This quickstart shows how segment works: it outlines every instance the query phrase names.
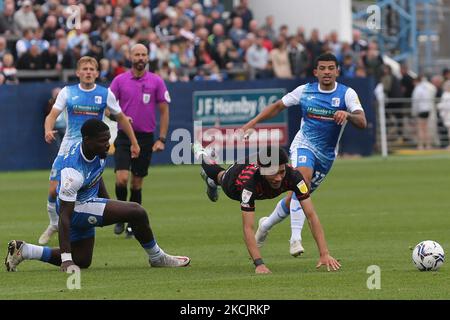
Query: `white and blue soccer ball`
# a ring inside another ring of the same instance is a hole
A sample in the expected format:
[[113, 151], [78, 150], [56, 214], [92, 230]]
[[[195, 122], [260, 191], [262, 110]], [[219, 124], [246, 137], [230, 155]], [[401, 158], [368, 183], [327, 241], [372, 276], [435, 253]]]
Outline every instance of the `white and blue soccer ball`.
[[445, 258], [444, 250], [440, 244], [434, 241], [430, 240], [426, 240], [421, 242], [417, 244], [413, 251], [412, 255], [412, 259], [416, 267], [421, 271], [436, 271], [441, 267], [444, 262]]

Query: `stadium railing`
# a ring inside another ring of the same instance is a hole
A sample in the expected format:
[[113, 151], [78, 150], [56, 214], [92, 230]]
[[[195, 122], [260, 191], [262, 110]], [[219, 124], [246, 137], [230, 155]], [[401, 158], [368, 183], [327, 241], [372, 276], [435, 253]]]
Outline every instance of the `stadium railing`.
[[[417, 117], [412, 115], [412, 98], [388, 98], [384, 93], [380, 84], [375, 91], [378, 122], [376, 137], [376, 142], [377, 148], [383, 157], [388, 157], [389, 154], [403, 150], [417, 149], [418, 145], [417, 136], [418, 136], [417, 121]], [[433, 100], [433, 107], [428, 118], [428, 129], [431, 140], [432, 149], [442, 148], [448, 145], [449, 139], [446, 130], [441, 121], [437, 107], [441, 99], [437, 98]], [[386, 107], [393, 104], [398, 105], [393, 108]]]
[[65, 69], [61, 70], [17, 70], [17, 76], [19, 80], [42, 80], [47, 79], [56, 80], [64, 82], [68, 82], [72, 78], [76, 77], [75, 69]]

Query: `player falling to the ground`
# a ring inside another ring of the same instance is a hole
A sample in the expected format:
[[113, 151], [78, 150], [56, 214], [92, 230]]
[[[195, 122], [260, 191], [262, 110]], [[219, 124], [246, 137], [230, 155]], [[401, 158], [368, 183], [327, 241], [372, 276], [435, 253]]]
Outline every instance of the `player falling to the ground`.
[[[326, 53], [319, 56], [315, 63], [314, 73], [317, 78], [318, 82], [301, 85], [278, 101], [268, 106], [258, 115], [241, 128], [245, 132], [249, 132], [257, 123], [273, 117], [288, 107], [300, 106], [302, 114], [300, 128], [293, 140], [290, 147], [291, 164], [301, 173], [307, 183], [311, 185], [310, 193], [314, 191], [323, 181], [330, 170], [338, 152], [339, 141], [348, 120], [356, 127], [361, 129], [366, 128], [367, 124], [364, 112], [356, 92], [351, 88], [337, 82], [336, 79], [339, 74], [337, 58], [332, 53]], [[258, 245], [262, 246], [270, 229], [289, 215], [291, 220], [290, 254], [295, 257], [303, 253], [304, 249], [301, 242], [301, 233], [305, 219], [304, 209], [299, 202], [295, 195], [290, 192], [287, 196], [279, 202], [270, 216], [261, 218], [259, 222], [259, 228], [256, 234]]]
[[326, 265], [328, 270], [336, 270], [340, 269], [340, 263], [330, 255], [326, 244], [324, 232], [309, 195], [309, 186], [300, 173], [287, 164], [289, 159], [284, 149], [270, 147], [266, 150], [260, 150], [254, 164], [250, 156], [243, 164], [235, 163], [226, 170], [220, 166], [214, 163], [210, 150], [204, 148], [199, 144], [194, 144], [193, 151], [197, 160], [202, 160], [202, 170], [201, 174], [206, 183], [208, 196], [213, 202], [218, 200], [217, 187], [221, 186], [224, 192], [229, 198], [239, 201], [241, 206], [244, 238], [247, 248], [256, 268], [255, 273], [271, 273], [264, 263], [255, 239], [254, 230], [255, 208], [255, 200], [272, 199], [287, 191], [293, 191], [298, 198], [310, 223], [311, 230], [318, 247], [320, 256], [317, 266]]
[[191, 262], [188, 257], [167, 255], [158, 245], [152, 232], [147, 214], [144, 208], [136, 203], [113, 200], [109, 199], [102, 177], [109, 145], [110, 134], [108, 125], [97, 119], [89, 119], [81, 127], [82, 141], [73, 145], [63, 159], [60, 179], [57, 190], [57, 211], [59, 215], [59, 248], [50, 248], [29, 244], [19, 240], [13, 240], [9, 242], [7, 255], [5, 261], [7, 271], [16, 271], [17, 265], [24, 260], [39, 260], [61, 267], [62, 271], [66, 271], [69, 266], [76, 265], [81, 268], [88, 268], [91, 263], [94, 247], [95, 227], [101, 227], [121, 222], [133, 222], [135, 237], [148, 255], [151, 267], [181, 267], [186, 266]]

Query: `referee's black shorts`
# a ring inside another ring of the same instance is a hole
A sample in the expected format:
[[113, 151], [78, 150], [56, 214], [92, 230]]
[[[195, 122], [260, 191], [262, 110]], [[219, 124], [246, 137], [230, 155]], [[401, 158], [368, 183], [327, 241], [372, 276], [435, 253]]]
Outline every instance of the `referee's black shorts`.
[[120, 170], [125, 170], [130, 171], [134, 176], [143, 177], [148, 176], [148, 168], [150, 164], [152, 155], [152, 149], [154, 141], [154, 137], [153, 133], [147, 133], [135, 132], [136, 137], [140, 148], [140, 156], [136, 159], [132, 159], [130, 150], [131, 142], [125, 133], [120, 129], [114, 142], [115, 151], [114, 155], [115, 165], [115, 171]]

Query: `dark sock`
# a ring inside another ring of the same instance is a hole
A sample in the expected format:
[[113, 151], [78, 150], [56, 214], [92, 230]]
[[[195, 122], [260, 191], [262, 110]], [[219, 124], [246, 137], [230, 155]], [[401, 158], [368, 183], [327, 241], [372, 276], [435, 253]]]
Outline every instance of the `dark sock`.
[[117, 200], [124, 201], [126, 201], [127, 197], [127, 187], [118, 186], [116, 183], [115, 187], [115, 191]]
[[221, 171], [225, 171], [225, 169], [216, 164], [208, 164], [203, 161], [202, 163], [202, 167], [208, 177], [213, 180], [216, 184], [216, 185], [220, 185], [221, 184], [217, 181], [217, 177], [218, 175]]
[[142, 204], [142, 189], [130, 189], [131, 194], [130, 197], [129, 201], [132, 202], [136, 202], [140, 204]]
[[[130, 189], [131, 194], [130, 197], [129, 201], [131, 202], [135, 202], [141, 204], [142, 204], [142, 189]], [[128, 226], [128, 228], [131, 228], [134, 232], [132, 224], [129, 221]]]

